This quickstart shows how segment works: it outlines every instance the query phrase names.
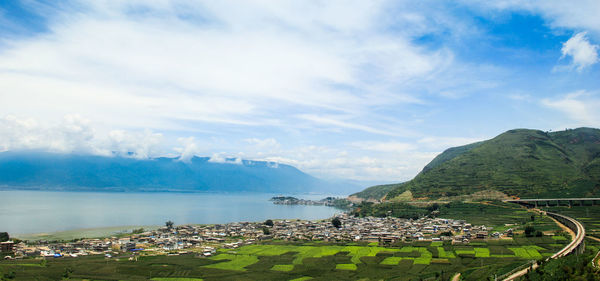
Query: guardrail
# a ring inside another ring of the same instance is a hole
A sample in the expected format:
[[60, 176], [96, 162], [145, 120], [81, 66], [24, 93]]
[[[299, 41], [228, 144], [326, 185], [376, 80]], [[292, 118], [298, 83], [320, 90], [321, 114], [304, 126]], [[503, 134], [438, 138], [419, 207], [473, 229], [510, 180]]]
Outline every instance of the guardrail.
[[584, 242], [585, 234], [585, 229], [581, 223], [574, 219], [557, 213], [546, 212], [547, 215], [552, 217], [562, 223], [570, 229], [576, 234], [575, 238], [566, 246], [560, 251], [554, 254], [551, 258], [555, 258], [565, 256], [577, 250], [577, 254], [583, 252], [585, 246]]
[[[585, 235], [585, 229], [581, 223], [574, 219], [560, 214], [549, 212], [544, 212], [549, 216], [555, 219], [566, 226], [570, 229], [575, 233], [575, 238], [561, 250], [550, 257], [549, 259], [553, 259], [565, 256], [574, 252], [577, 254], [583, 252], [585, 245], [584, 241]], [[500, 278], [506, 281], [513, 280], [526, 274], [528, 272], [523, 270], [528, 267], [536, 267], [538, 262], [534, 261], [535, 262], [530, 262], [514, 269], [508, 273], [504, 275]], [[522, 271], [518, 274], [514, 274], [520, 271]]]

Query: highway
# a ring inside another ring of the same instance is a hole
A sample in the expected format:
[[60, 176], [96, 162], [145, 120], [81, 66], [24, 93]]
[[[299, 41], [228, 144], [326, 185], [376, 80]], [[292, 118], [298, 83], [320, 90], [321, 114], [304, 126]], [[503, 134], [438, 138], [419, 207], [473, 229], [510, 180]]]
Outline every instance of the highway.
[[[584, 242], [585, 234], [585, 229], [581, 223], [574, 219], [564, 215], [549, 212], [545, 212], [545, 214], [555, 219], [570, 229], [575, 233], [574, 239], [567, 245], [562, 249], [550, 257], [553, 259], [565, 256], [569, 254], [573, 253], [577, 254], [583, 252], [585, 246]], [[512, 274], [503, 280], [505, 281], [514, 280], [524, 275], [529, 271], [529, 267], [525, 268]], [[533, 270], [538, 267], [537, 262], [532, 267]]]

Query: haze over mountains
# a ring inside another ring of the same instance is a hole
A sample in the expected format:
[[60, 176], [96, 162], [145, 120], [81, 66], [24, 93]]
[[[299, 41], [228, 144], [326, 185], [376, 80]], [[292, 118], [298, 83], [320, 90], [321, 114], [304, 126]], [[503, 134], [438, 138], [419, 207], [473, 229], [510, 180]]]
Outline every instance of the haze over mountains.
[[397, 201], [419, 199], [427, 200], [438, 199], [447, 199], [459, 196], [466, 196], [488, 192], [524, 198], [583, 197], [600, 196], [600, 130], [592, 128], [579, 128], [553, 132], [545, 132], [537, 130], [520, 129], [510, 130], [490, 140], [448, 149], [431, 161], [413, 180], [403, 183], [371, 187], [352, 196], [363, 198], [393, 200]]
[[78, 191], [172, 191], [195, 192], [248, 192], [287, 193], [325, 193], [342, 194], [360, 190], [360, 186], [347, 182], [334, 182], [322, 180], [311, 176], [292, 166], [270, 162], [235, 159], [227, 159], [223, 162], [213, 162], [207, 157], [194, 157], [187, 163], [174, 158], [137, 159], [126, 157], [111, 157], [84, 155], [60, 154], [40, 152], [2, 152], [0, 156], [0, 188], [7, 188]]

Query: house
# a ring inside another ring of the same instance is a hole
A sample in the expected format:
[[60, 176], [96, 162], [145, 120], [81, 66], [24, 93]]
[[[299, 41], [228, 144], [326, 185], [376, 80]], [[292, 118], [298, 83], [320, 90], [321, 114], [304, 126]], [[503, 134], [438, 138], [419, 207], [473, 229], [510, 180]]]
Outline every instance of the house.
[[7, 242], [0, 242], [0, 252], [5, 253], [10, 253], [14, 252], [14, 242], [10, 241], [5, 241]]

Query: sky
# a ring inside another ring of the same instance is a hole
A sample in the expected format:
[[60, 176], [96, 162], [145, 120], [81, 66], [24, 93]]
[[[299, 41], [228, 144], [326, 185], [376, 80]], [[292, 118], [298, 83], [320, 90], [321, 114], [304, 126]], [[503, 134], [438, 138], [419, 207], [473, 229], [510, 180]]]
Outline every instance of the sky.
[[551, 131], [580, 127], [600, 127], [600, 1], [524, 1], [520, 0], [406, 1], [226, 1], [120, 1], [22, 1], [0, 1], [0, 151], [36, 150], [63, 153], [110, 155], [131, 153], [136, 158], [171, 156], [187, 162], [195, 155], [223, 159], [227, 157], [284, 162], [320, 178], [388, 182], [411, 180], [437, 154], [448, 148], [491, 138], [515, 127]]

